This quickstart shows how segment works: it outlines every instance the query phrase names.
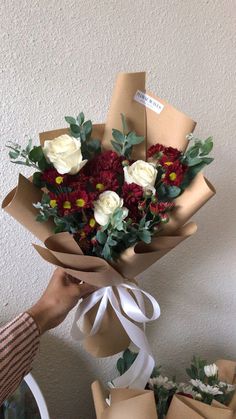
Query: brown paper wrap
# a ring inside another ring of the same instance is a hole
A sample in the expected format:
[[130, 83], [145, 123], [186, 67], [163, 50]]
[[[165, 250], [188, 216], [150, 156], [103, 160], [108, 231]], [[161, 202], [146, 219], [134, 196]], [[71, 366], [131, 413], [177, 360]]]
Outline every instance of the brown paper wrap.
[[[31, 204], [41, 200], [42, 192], [20, 174], [18, 186], [5, 199], [2, 206], [5, 210], [38, 238], [45, 243], [45, 247], [35, 246], [36, 251], [46, 260], [54, 265], [63, 267], [70, 274], [84, 281], [99, 287], [118, 284], [132, 278], [141, 273], [196, 231], [196, 225], [192, 222], [185, 224], [215, 193], [214, 189], [200, 172], [191, 184], [176, 201], [176, 206], [171, 214], [169, 223], [165, 224], [159, 237], [154, 237], [150, 246], [140, 242], [135, 246], [126, 250], [115, 264], [109, 264], [104, 260], [96, 257], [86, 256], [68, 233], [53, 235], [53, 226], [51, 222], [45, 223], [38, 223], [35, 219], [37, 211]], [[186, 134], [193, 131], [195, 124], [193, 120], [158, 98], [164, 105], [163, 111], [159, 114], [134, 101], [133, 97], [137, 90], [145, 90], [145, 73], [139, 73], [129, 74], [123, 73], [118, 75], [112, 98], [106, 125], [102, 124], [93, 125], [93, 138], [100, 138], [103, 148], [110, 148], [111, 128], [121, 128], [120, 116], [121, 112], [125, 114], [130, 128], [136, 130], [138, 134], [146, 136], [146, 142], [135, 148], [135, 158], [146, 158], [146, 147], [158, 142], [184, 150], [187, 144]], [[128, 346], [129, 340], [113, 310], [109, 307], [105, 316], [100, 330], [96, 335], [85, 338], [85, 348], [95, 356], [107, 356], [119, 352]], [[69, 129], [60, 129], [39, 134], [42, 146], [46, 139], [49, 140], [67, 132]], [[90, 330], [96, 311], [96, 306], [87, 316], [88, 331]]]
[[109, 407], [106, 401], [106, 393], [99, 382], [95, 381], [92, 385], [92, 391], [96, 414], [96, 419], [157, 419], [156, 406], [153, 392], [148, 390], [120, 389], [119, 388], [110, 390], [111, 403]]
[[[210, 419], [236, 419], [236, 396], [233, 397], [228, 407], [214, 400], [211, 406], [210, 406], [199, 401], [180, 395], [175, 395], [172, 400], [167, 414], [166, 419]], [[220, 360], [216, 362], [219, 369], [218, 373], [219, 375], [219, 379], [229, 384], [236, 384], [236, 363], [233, 361], [224, 360]]]

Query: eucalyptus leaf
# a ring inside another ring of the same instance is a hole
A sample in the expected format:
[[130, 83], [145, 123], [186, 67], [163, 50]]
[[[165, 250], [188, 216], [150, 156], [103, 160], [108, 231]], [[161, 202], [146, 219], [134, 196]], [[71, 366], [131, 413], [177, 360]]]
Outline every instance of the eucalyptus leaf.
[[65, 118], [66, 122], [70, 124], [71, 126], [71, 124], [76, 125], [76, 119], [73, 117], [69, 116], [65, 116]]
[[125, 136], [120, 131], [116, 129], [112, 129], [112, 135], [115, 140], [120, 144], [123, 144], [125, 141]]
[[44, 156], [41, 145], [36, 147], [36, 146], [30, 151], [29, 155], [29, 159], [32, 161], [36, 163], [40, 161]]

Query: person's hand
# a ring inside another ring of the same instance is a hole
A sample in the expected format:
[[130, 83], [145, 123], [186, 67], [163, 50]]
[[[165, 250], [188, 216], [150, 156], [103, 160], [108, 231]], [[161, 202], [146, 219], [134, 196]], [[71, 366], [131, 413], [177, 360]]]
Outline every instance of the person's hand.
[[79, 281], [67, 274], [65, 272], [62, 268], [56, 268], [44, 293], [37, 303], [28, 310], [27, 311], [34, 319], [38, 326], [41, 334], [48, 330], [57, 326], [64, 320], [69, 312], [77, 303], [80, 298], [84, 298], [96, 289], [94, 286], [84, 283], [79, 285]]

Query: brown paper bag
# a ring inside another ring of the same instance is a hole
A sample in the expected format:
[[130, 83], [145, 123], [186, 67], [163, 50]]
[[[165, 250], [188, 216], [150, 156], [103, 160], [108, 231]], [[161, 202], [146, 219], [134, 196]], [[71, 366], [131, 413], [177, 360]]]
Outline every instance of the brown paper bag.
[[[191, 184], [180, 197], [176, 199], [176, 207], [171, 214], [170, 221], [162, 227], [161, 237], [154, 237], [150, 245], [139, 243], [124, 252], [116, 263], [110, 264], [100, 258], [83, 255], [82, 251], [72, 238], [66, 233], [53, 235], [53, 226], [52, 222], [44, 223], [38, 223], [35, 219], [37, 211], [31, 204], [41, 200], [42, 192], [20, 174], [17, 189], [10, 192], [3, 202], [2, 207], [37, 237], [45, 243], [46, 248], [35, 246], [39, 254], [47, 261], [57, 266], [62, 266], [70, 274], [82, 280], [99, 287], [118, 284], [132, 278], [141, 273], [196, 231], [195, 223], [184, 224], [215, 194], [214, 187], [199, 173]], [[137, 90], [145, 91], [145, 73], [120, 73], [117, 79], [106, 124], [98, 124], [93, 126], [93, 137], [100, 139], [104, 148], [110, 148], [111, 128], [121, 128], [120, 112], [125, 113], [130, 129], [135, 129], [139, 135], [146, 135], [146, 143], [142, 143], [137, 147], [134, 158], [146, 158], [146, 147], [158, 142], [184, 150], [187, 144], [186, 134], [193, 131], [195, 124], [193, 120], [163, 101], [164, 107], [163, 111], [159, 114], [134, 101], [134, 95]], [[115, 314], [109, 307], [99, 333], [84, 340], [88, 351], [97, 356], [106, 356], [119, 352], [128, 346], [128, 338]], [[68, 129], [60, 129], [40, 134], [40, 141], [43, 146], [45, 139], [49, 140], [68, 132]], [[94, 319], [94, 308], [88, 316], [88, 329]]]
[[157, 419], [156, 406], [153, 392], [148, 390], [120, 389], [110, 389], [110, 407], [106, 402], [106, 393], [99, 382], [95, 381], [92, 385], [92, 391], [96, 414], [96, 419]]
[[167, 414], [166, 419], [233, 419], [233, 410], [215, 401], [214, 400], [211, 406], [210, 406], [199, 401], [183, 396], [179, 395], [175, 395], [172, 400]]

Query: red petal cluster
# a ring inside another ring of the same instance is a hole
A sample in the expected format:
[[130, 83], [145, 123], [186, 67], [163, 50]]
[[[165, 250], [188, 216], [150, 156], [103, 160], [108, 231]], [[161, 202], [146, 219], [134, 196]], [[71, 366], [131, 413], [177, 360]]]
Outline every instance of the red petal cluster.
[[56, 169], [52, 168], [45, 170], [41, 175], [41, 180], [47, 184], [49, 185], [56, 186], [63, 185], [63, 186], [68, 184], [68, 175], [66, 174], [62, 175], [58, 173]]
[[124, 205], [130, 208], [134, 206], [137, 206], [139, 202], [143, 196], [143, 188], [138, 185], [134, 183], [128, 184], [129, 183], [124, 183], [122, 190], [122, 196], [124, 200]]
[[95, 177], [99, 175], [101, 171], [111, 171], [117, 173], [123, 173], [123, 169], [122, 162], [124, 159], [124, 157], [120, 157], [117, 153], [111, 150], [109, 150], [100, 154], [88, 162], [84, 167], [84, 173], [88, 175], [92, 173], [94, 177]]
[[181, 153], [178, 149], [171, 147], [165, 147], [164, 145], [160, 144], [155, 144], [149, 148], [147, 154], [148, 158], [152, 158], [158, 160], [160, 164], [164, 165], [170, 163], [168, 162], [173, 162], [179, 159], [181, 155]]
[[175, 161], [166, 167], [166, 171], [164, 176], [163, 179], [163, 183], [164, 183], [171, 186], [180, 186], [180, 185], [182, 182], [185, 174], [188, 169], [188, 166], [181, 164], [180, 161], [177, 160]]
[[114, 171], [108, 170], [104, 170], [99, 173], [99, 175], [92, 179], [92, 183], [96, 192], [102, 192], [106, 190], [111, 190], [117, 192], [119, 188], [119, 183], [117, 177], [117, 173]]

